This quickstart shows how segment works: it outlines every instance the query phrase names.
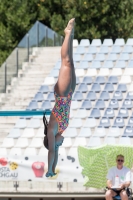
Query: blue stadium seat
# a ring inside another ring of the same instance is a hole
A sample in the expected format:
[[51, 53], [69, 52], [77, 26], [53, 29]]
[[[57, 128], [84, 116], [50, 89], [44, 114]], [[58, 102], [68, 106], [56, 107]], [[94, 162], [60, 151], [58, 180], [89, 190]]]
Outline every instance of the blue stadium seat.
[[120, 108], [118, 115], [118, 117], [127, 118], [128, 118], [129, 114], [128, 115], [128, 110], [125, 108]]
[[125, 92], [127, 91], [127, 87], [126, 84], [119, 84], [117, 88], [118, 91]]
[[87, 100], [94, 101], [97, 99], [96, 94], [94, 91], [89, 91], [86, 97]]
[[132, 68], [133, 68], [133, 60], [130, 60], [127, 66], [127, 67]]
[[74, 54], [73, 56], [73, 60], [77, 62], [80, 62], [81, 61], [81, 57], [80, 54]]
[[131, 116], [128, 121], [128, 126], [129, 126], [133, 127], [133, 116]]
[[133, 100], [133, 92], [128, 92], [126, 98], [127, 99]]
[[80, 84], [80, 81], [79, 77], [76, 77], [76, 83], [77, 85]]
[[84, 69], [88, 69], [89, 67], [89, 65], [87, 61], [83, 61], [81, 62], [80, 63], [80, 64], [78, 68]]
[[118, 82], [118, 77], [116, 76], [110, 76], [108, 79], [108, 83], [117, 84]]
[[130, 58], [130, 54], [126, 53], [121, 53], [120, 58], [119, 56], [119, 60], [121, 60], [128, 61]]
[[87, 53], [92, 54], [96, 54], [97, 52], [97, 48], [94, 46], [90, 46]]
[[119, 107], [118, 101], [115, 99], [111, 99], [109, 104], [109, 108], [116, 109], [120, 108]]
[[99, 69], [101, 68], [101, 62], [99, 61], [93, 61], [90, 68], [94, 68]]
[[102, 91], [99, 98], [105, 101], [108, 101], [110, 98], [109, 93], [106, 91]]
[[84, 93], [88, 92], [88, 88], [86, 84], [84, 83], [80, 83], [80, 85], [79, 85], [77, 90]]
[[107, 61], [105, 61], [103, 66], [101, 67], [106, 68], [112, 69], [114, 66], [114, 62], [109, 60]]
[[97, 108], [93, 108], [91, 112], [90, 117], [98, 119], [102, 116], [101, 115], [100, 110]]
[[93, 39], [91, 45], [92, 46], [101, 46], [102, 42], [101, 44], [101, 39]]
[[115, 41], [114, 45], [124, 46], [125, 44], [125, 42], [123, 38], [117, 38]]
[[104, 100], [98, 99], [96, 103], [95, 104], [95, 108], [97, 108], [102, 110], [106, 107], [105, 106]]
[[116, 63], [115, 67], [118, 68], [126, 68], [126, 62], [123, 60], [118, 60]]
[[99, 126], [101, 126], [105, 128], [109, 128], [110, 126], [110, 122], [109, 118], [105, 117], [101, 117], [103, 118], [100, 120], [100, 122]]
[[91, 101], [86, 99], [85, 99], [82, 104], [81, 106], [81, 110], [82, 109], [90, 110], [92, 107]]
[[118, 91], [115, 91], [113, 97], [113, 99], [117, 99], [115, 100], [121, 101], [123, 99], [123, 95], [122, 92]]
[[56, 101], [55, 100], [54, 92], [50, 92], [47, 97], [47, 100], [52, 102]]
[[84, 58], [82, 59], [85, 61], [91, 62], [93, 59], [93, 55], [91, 54], [87, 54], [89, 53], [85, 54]]
[[107, 61], [116, 61], [117, 59], [117, 54], [115, 53], [110, 53], [107, 59]]
[[108, 46], [101, 46], [99, 53], [108, 54], [109, 53], [109, 49]]
[[93, 83], [92, 87], [91, 88], [92, 91], [100, 93], [99, 92], [101, 91], [100, 84], [96, 83]]
[[113, 125], [114, 126], [121, 128], [123, 128], [125, 126], [124, 119], [121, 117], [116, 117]]
[[55, 65], [54, 69], [60, 69], [61, 65], [61, 61], [58, 61]]
[[57, 78], [59, 75], [59, 69], [54, 69], [50, 72], [49, 76]]
[[33, 101], [35, 100], [31, 101], [26, 109], [27, 110], [37, 110], [38, 108], [38, 106], [37, 101]]
[[96, 83], [101, 84], [105, 84], [106, 81], [104, 76], [97, 76], [95, 82]]
[[35, 95], [34, 100], [38, 102], [42, 102], [44, 99], [43, 93], [41, 92], [39, 92]]
[[114, 87], [112, 83], [106, 83], [106, 84], [104, 88], [105, 91], [110, 92], [114, 92]]
[[133, 51], [133, 47], [129, 45], [125, 45], [123, 51], [123, 53], [132, 53]]
[[85, 48], [82, 46], [78, 46], [76, 50], [76, 53], [80, 54], [84, 54], [85, 52]]
[[100, 53], [96, 55], [95, 60], [102, 61], [106, 60], [105, 59], [105, 54]]
[[125, 99], [123, 102], [122, 108], [123, 107], [128, 109], [132, 109], [133, 105], [131, 100], [129, 99]]
[[89, 39], [81, 39], [79, 46], [82, 46], [87, 47], [91, 44], [90, 43]]
[[94, 82], [93, 81], [91, 76], [86, 76], [84, 77], [82, 82], [88, 85], [90, 85]]
[[50, 101], [47, 100], [43, 102], [41, 106], [41, 109], [45, 110], [49, 110], [52, 109], [52, 106]]
[[107, 108], [104, 113], [104, 117], [108, 118], [112, 118], [111, 119], [115, 117], [114, 110], [111, 108]]
[[112, 46], [113, 44], [113, 40], [111, 39], [104, 39], [103, 44], [103, 46]]
[[42, 85], [39, 90], [39, 92], [46, 93], [48, 93], [50, 91], [49, 86], [45, 85]]
[[129, 137], [133, 138], [133, 127], [129, 126], [126, 126], [123, 134], [122, 137]]
[[119, 54], [121, 51], [121, 50], [120, 46], [113, 46], [111, 53], [115, 53]]
[[84, 99], [83, 96], [82, 92], [78, 91], [76, 91], [73, 96], [73, 101], [82, 101]]

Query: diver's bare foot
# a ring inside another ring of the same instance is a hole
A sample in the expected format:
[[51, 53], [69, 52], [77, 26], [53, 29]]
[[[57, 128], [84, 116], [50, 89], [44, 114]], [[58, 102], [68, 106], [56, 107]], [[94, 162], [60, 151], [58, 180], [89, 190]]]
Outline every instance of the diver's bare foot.
[[72, 33], [74, 28], [75, 18], [72, 18], [68, 23], [68, 24], [64, 31], [66, 33], [64, 34], [71, 33]]

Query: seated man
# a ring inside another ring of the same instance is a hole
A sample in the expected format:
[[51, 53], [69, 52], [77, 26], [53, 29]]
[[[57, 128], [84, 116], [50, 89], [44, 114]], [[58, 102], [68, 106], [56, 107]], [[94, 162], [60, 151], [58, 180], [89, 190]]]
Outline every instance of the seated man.
[[[116, 160], [117, 165], [109, 169], [107, 176], [107, 187], [108, 189], [106, 193], [106, 200], [110, 200], [114, 199], [111, 197], [115, 197], [116, 195], [120, 195], [121, 199], [124, 200], [128, 200], [128, 198], [127, 191], [124, 189], [129, 187], [131, 182], [131, 170], [123, 165], [124, 161], [124, 156], [122, 155], [117, 155]], [[117, 181], [119, 185], [117, 187], [115, 181]]]

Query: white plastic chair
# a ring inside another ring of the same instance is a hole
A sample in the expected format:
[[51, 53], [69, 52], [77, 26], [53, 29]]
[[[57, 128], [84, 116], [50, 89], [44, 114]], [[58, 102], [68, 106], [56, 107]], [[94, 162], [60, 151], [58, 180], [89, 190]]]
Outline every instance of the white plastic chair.
[[114, 76], [121, 76], [122, 74], [122, 69], [120, 68], [113, 68], [112, 71], [113, 72], [109, 75]]
[[75, 110], [79, 108], [79, 106], [78, 101], [71, 101], [71, 109]]
[[14, 139], [12, 138], [5, 138], [3, 141], [3, 142], [1, 146], [2, 147], [10, 148], [14, 146]]
[[26, 148], [28, 145], [28, 139], [26, 138], [19, 138], [17, 141], [16, 145], [15, 146], [15, 147]]
[[32, 128], [26, 128], [23, 132], [21, 136], [23, 138], [30, 138], [34, 137], [34, 129]]
[[80, 130], [80, 132], [78, 136], [79, 137], [90, 137], [92, 134], [91, 129], [89, 128], [82, 127]]
[[29, 146], [29, 147], [40, 148], [43, 146], [43, 140], [40, 138], [33, 138], [30, 145]]
[[97, 128], [94, 133], [93, 136], [98, 137], [103, 137], [107, 134], [106, 133], [104, 128]]
[[101, 145], [101, 142], [100, 137], [91, 137], [87, 146], [90, 147], [96, 147]]
[[72, 142], [71, 138], [65, 138], [62, 144], [62, 147], [71, 147], [72, 146]]
[[44, 133], [44, 128], [40, 128], [37, 132], [38, 133], [34, 136], [38, 138], [43, 138], [45, 136]]
[[21, 148], [15, 148], [15, 147], [11, 149], [9, 153], [9, 155], [18, 155], [16, 156], [21, 155], [22, 155], [22, 151]]
[[86, 74], [85, 73], [84, 69], [76, 69], [75, 72], [77, 77], [82, 77]]
[[117, 128], [110, 128], [108, 135], [109, 138], [109, 136], [112, 137], [119, 137], [121, 135], [120, 130], [120, 129], [116, 127]]
[[55, 84], [55, 80], [54, 77], [46, 77], [44, 81], [43, 85], [54, 85]]
[[129, 76], [122, 76], [119, 82], [120, 83], [128, 84], [131, 83], [131, 77]]
[[64, 137], [71, 137], [72, 138], [77, 136], [77, 132], [76, 128], [74, 128], [68, 127], [63, 134]]
[[131, 145], [131, 142], [130, 137], [121, 137], [119, 140], [119, 144], [124, 145]]
[[77, 39], [73, 39], [73, 47], [77, 47], [78, 45], [78, 40]]
[[111, 145], [116, 143], [115, 138], [113, 137], [106, 137], [104, 141], [104, 144], [110, 144]]
[[133, 75], [133, 68], [125, 68], [123, 75], [125, 76], [129, 76], [128, 75], [130, 76]]
[[83, 125], [83, 127], [87, 127], [92, 128], [96, 126], [96, 122], [95, 118], [87, 118]]
[[37, 155], [37, 152], [35, 148], [26, 148], [24, 152], [24, 155], [28, 155], [35, 156]]
[[77, 110], [77, 111], [74, 117], [77, 118], [86, 118], [87, 116], [87, 111], [84, 109], [81, 109]]
[[16, 128], [23, 128], [21, 129], [26, 128], [27, 125], [26, 120], [27, 119], [19, 119], [16, 124], [15, 127]]
[[81, 145], [82, 146], [86, 146], [86, 138], [84, 137], [76, 137], [75, 141], [73, 145], [75, 147], [77, 147]]
[[7, 149], [5, 148], [0, 148], [0, 155], [3, 156], [7, 155]]
[[30, 121], [28, 126], [26, 127], [31, 128], [40, 128], [41, 125], [40, 120], [41, 119], [38, 119], [32, 118]]
[[109, 76], [110, 73], [108, 68], [100, 68], [99, 74], [97, 75], [102, 76]]
[[95, 69], [89, 68], [87, 71], [86, 76], [97, 76], [97, 70], [94, 68]]
[[82, 125], [82, 120], [80, 119], [73, 118], [71, 122], [70, 123], [69, 127], [76, 128], [80, 128]]

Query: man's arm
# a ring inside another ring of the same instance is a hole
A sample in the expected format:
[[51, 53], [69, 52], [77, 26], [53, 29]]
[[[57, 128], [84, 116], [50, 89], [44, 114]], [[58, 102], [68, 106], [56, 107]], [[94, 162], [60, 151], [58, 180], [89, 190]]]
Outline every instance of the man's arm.
[[112, 181], [111, 180], [107, 180], [107, 187], [110, 188], [112, 187]]

